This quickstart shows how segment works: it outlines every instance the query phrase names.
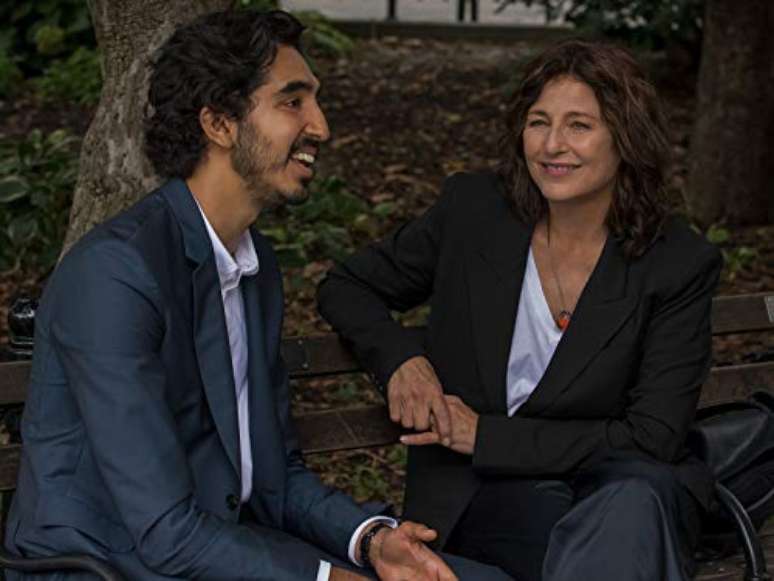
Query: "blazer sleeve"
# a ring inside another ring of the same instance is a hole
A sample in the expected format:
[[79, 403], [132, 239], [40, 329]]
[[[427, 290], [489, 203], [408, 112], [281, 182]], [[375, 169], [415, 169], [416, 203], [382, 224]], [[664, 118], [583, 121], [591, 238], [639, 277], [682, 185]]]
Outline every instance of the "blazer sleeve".
[[386, 238], [365, 248], [331, 269], [318, 287], [317, 297], [320, 313], [353, 349], [356, 356], [364, 367], [372, 371], [376, 383], [383, 388], [394, 371], [407, 359], [425, 352], [423, 334], [403, 326], [392, 317], [391, 311], [404, 312], [426, 302], [432, 293], [445, 219], [453, 202], [452, 179], [446, 181], [443, 192], [438, 202], [422, 215], [402, 226]]
[[108, 239], [77, 250], [77, 256], [66, 257], [57, 274], [53, 296], [51, 334], [57, 357], [63, 366], [80, 415], [88, 444], [102, 479], [132, 539], [140, 559], [156, 573], [177, 578], [224, 580], [247, 579], [315, 579], [319, 561], [310, 555], [296, 555], [280, 541], [202, 510], [193, 498], [194, 485], [174, 419], [166, 400], [166, 373], [157, 351], [164, 338], [164, 325], [156, 286], [142, 259], [126, 243]]
[[307, 540], [345, 561], [349, 560], [348, 549], [351, 538], [357, 527], [367, 519], [378, 514], [386, 505], [374, 504], [368, 511], [356, 503], [351, 497], [322, 483], [317, 475], [306, 467], [290, 412], [290, 394], [288, 386], [288, 377], [283, 364], [279, 364], [280, 388], [278, 395], [279, 414], [285, 441], [287, 473], [284, 514], [286, 532]]
[[643, 341], [643, 351], [637, 376], [628, 393], [627, 407], [622, 417], [606, 419], [571, 419], [484, 415], [480, 417], [473, 457], [473, 468], [480, 473], [517, 475], [560, 474], [582, 467], [619, 451], [638, 451], [665, 462], [676, 462], [682, 455], [686, 433], [693, 419], [703, 383], [707, 376], [711, 359], [711, 304], [722, 264], [720, 253], [713, 247], [705, 247], [705, 252], [694, 261], [695, 267], [669, 290], [650, 315]]

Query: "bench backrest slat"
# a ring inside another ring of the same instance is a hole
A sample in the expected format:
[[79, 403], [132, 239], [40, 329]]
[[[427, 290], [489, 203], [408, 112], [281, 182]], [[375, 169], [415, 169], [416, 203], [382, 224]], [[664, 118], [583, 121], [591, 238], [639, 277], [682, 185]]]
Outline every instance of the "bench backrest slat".
[[[362, 370], [349, 351], [334, 332], [307, 337], [292, 337], [282, 340], [282, 351], [290, 376], [295, 379], [357, 372]], [[722, 334], [774, 330], [774, 293], [758, 293], [754, 294], [723, 297], [718, 297], [713, 300], [713, 334]], [[29, 362], [0, 362], [0, 406], [24, 402], [29, 377]], [[415, 333], [424, 333], [423, 327], [413, 327]]]
[[774, 393], [774, 362], [759, 363], [727, 366], [713, 368], [707, 380], [702, 387], [700, 406], [706, 406], [733, 400], [744, 399], [753, 392], [761, 390]]
[[31, 365], [29, 361], [14, 361], [12, 362], [0, 362], [0, 406], [5, 406], [23, 403], [26, 397], [30, 374]]
[[[384, 404], [360, 407], [307, 413], [295, 418], [301, 446], [306, 454], [310, 454], [387, 445], [396, 443], [401, 429], [390, 421]], [[757, 389], [768, 389], [774, 392], [774, 363], [754, 364], [714, 368], [704, 386], [700, 405], [704, 406], [744, 398]], [[14, 489], [20, 454], [20, 445], [0, 446], [0, 491]]]
[[722, 334], [774, 330], [774, 293], [758, 293], [754, 294], [731, 296], [720, 296], [713, 299], [712, 320], [713, 334], [717, 335]]
[[[359, 448], [396, 443], [400, 428], [390, 422], [383, 404], [374, 406], [309, 413], [296, 418], [302, 448], [307, 453], [312, 453]], [[291, 378], [300, 379], [362, 371], [351, 353], [334, 333], [310, 337], [293, 337], [282, 340], [282, 350]], [[774, 330], [774, 293], [715, 298], [713, 302], [713, 334], [722, 334]], [[758, 388], [774, 392], [774, 362], [761, 363], [713, 368], [702, 390], [701, 406], [741, 399]], [[0, 362], [0, 407], [22, 404], [26, 397], [31, 365], [29, 361]], [[13, 444], [0, 447], [0, 490], [12, 490], [15, 486], [21, 446]], [[415, 333], [424, 333], [423, 327], [413, 327]]]
[[18, 467], [21, 454], [21, 444], [11, 444], [0, 447], [0, 492], [10, 491], [15, 489], [17, 480]]
[[[295, 418], [301, 446], [306, 454], [311, 454], [392, 444], [396, 443], [401, 429], [389, 419], [385, 405], [375, 405], [365, 407], [308, 413]], [[714, 368], [703, 390], [700, 403], [700, 407], [747, 398], [754, 390], [763, 389], [774, 390], [774, 363], [758, 364]], [[768, 387], [754, 381], [761, 380], [768, 383]], [[747, 384], [748, 379], [754, 380]]]

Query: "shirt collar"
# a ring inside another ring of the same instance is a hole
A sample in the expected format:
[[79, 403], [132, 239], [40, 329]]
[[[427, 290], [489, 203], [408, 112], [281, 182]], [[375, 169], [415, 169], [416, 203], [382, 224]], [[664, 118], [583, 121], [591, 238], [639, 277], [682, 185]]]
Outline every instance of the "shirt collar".
[[194, 198], [203, 219], [212, 244], [222, 292], [231, 290], [239, 285], [242, 276], [253, 276], [259, 271], [259, 263], [253, 240], [248, 229], [244, 231], [240, 237], [236, 250], [233, 256], [226, 248], [213, 228], [195, 197]]

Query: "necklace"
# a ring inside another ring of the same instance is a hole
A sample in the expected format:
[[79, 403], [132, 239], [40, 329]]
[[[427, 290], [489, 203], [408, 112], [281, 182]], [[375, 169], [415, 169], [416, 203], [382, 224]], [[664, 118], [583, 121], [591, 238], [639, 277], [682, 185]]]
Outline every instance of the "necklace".
[[561, 310], [558, 316], [557, 325], [563, 333], [566, 330], [570, 323], [572, 316], [572, 312], [568, 309], [560, 279], [557, 271], [555, 267], [551, 251], [550, 242], [550, 222], [548, 218], [546, 220], [546, 234], [549, 265], [551, 269], [559, 294]]

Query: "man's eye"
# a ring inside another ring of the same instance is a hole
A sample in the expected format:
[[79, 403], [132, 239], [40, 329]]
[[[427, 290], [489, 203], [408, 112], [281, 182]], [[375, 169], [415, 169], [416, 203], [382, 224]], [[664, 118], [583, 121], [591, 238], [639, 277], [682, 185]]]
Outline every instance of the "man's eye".
[[285, 102], [285, 106], [291, 108], [296, 109], [300, 107], [301, 105], [301, 99], [297, 98], [295, 98]]

